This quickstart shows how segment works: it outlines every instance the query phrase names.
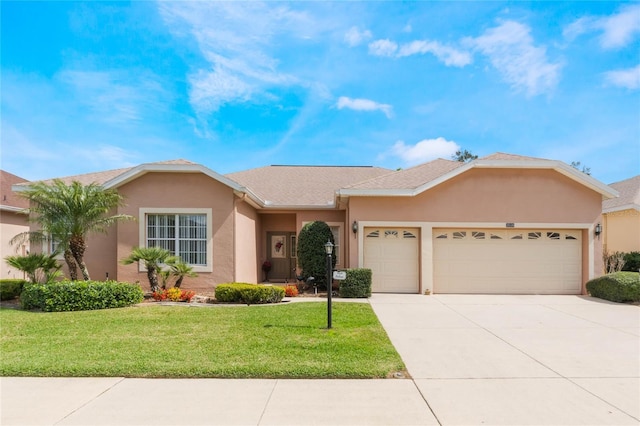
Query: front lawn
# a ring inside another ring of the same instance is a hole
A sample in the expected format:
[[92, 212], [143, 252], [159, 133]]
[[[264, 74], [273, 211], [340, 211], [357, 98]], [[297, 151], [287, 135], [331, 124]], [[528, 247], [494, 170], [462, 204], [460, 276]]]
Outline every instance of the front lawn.
[[272, 378], [367, 378], [386, 377], [392, 372], [404, 370], [403, 364], [369, 305], [358, 303], [335, 303], [333, 307], [333, 330], [326, 330], [326, 304], [309, 302], [266, 306], [209, 307], [147, 306], [104, 310], [55, 313], [32, 312], [0, 308], [0, 376], [90, 376]]

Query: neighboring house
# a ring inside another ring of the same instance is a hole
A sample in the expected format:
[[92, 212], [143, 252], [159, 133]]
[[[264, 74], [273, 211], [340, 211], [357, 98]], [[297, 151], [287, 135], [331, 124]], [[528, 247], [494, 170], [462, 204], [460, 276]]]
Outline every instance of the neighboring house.
[[4, 260], [5, 256], [16, 255], [23, 255], [27, 254], [29, 248], [28, 244], [24, 244], [10, 245], [9, 242], [13, 237], [21, 233], [29, 230], [28, 216], [22, 211], [28, 207], [28, 201], [18, 195], [12, 190], [12, 186], [16, 184], [27, 182], [27, 180], [2, 170], [0, 170], [0, 274], [0, 279], [11, 278], [24, 278], [23, 273], [9, 266]]
[[373, 291], [405, 293], [503, 293], [578, 294], [584, 292], [584, 283], [602, 271], [601, 241], [593, 233], [601, 218], [602, 200], [618, 196], [611, 188], [562, 162], [499, 153], [467, 163], [440, 159], [405, 170], [394, 171], [375, 167], [268, 166], [223, 176], [201, 165], [182, 160], [144, 164], [132, 168], [64, 178], [116, 188], [125, 198], [126, 205], [117, 212], [133, 215], [139, 220], [118, 223], [108, 235], [90, 238], [86, 259], [93, 276], [147, 283], [142, 266], [119, 264], [134, 246], [158, 245], [171, 249], [193, 265], [200, 277], [188, 279], [186, 287], [210, 291], [219, 283], [235, 281], [260, 282], [264, 277], [260, 267], [266, 259], [274, 265], [268, 279], [276, 282], [295, 281], [296, 237], [304, 224], [318, 219], [327, 222], [335, 233], [338, 269], [364, 267], [373, 269]]
[[610, 252], [623, 252], [640, 251], [640, 175], [628, 179], [608, 185], [620, 193], [618, 198], [603, 200], [602, 206], [603, 218], [602, 230], [603, 248]]

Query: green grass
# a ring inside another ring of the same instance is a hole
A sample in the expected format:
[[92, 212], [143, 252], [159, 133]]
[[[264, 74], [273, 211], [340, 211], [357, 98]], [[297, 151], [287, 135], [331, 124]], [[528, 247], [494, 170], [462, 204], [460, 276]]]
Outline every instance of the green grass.
[[326, 330], [326, 303], [293, 303], [274, 306], [228, 307], [199, 308], [175, 306], [148, 306], [92, 311], [53, 313], [40, 313], [0, 308], [0, 376], [90, 376], [169, 377], [283, 378], [367, 378], [386, 377], [392, 372], [404, 370], [403, 364], [369, 305], [357, 303], [335, 303], [333, 307], [333, 329]]

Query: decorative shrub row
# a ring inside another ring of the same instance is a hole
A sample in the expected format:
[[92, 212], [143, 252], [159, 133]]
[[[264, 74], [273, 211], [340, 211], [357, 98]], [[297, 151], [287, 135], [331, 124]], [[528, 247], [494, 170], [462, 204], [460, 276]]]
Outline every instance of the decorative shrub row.
[[633, 252], [629, 252], [624, 254], [624, 264], [621, 271], [629, 271], [638, 272], [640, 269], [640, 252], [637, 251]]
[[354, 268], [346, 271], [347, 273], [346, 279], [340, 283], [339, 293], [340, 297], [349, 298], [367, 298], [371, 296], [372, 284], [372, 273], [371, 269], [361, 268]]
[[276, 286], [261, 285], [242, 283], [227, 283], [218, 285], [215, 290], [215, 297], [218, 302], [233, 303], [244, 303], [248, 305], [255, 304], [276, 303], [281, 302], [285, 294], [284, 288]]
[[167, 301], [180, 302], [190, 302], [195, 295], [194, 291], [183, 290], [178, 287], [172, 287], [172, 288], [157, 292], [154, 292], [152, 296], [156, 301]]
[[2, 279], [0, 282], [0, 300], [11, 300], [19, 296], [22, 291], [24, 285], [27, 281], [20, 279]]
[[53, 312], [103, 309], [124, 307], [139, 303], [143, 300], [143, 293], [139, 285], [113, 281], [73, 281], [66, 280], [58, 282], [54, 282], [46, 284], [25, 284], [21, 297], [21, 303], [24, 309], [40, 309], [47, 312]]
[[605, 275], [587, 282], [586, 288], [591, 296], [615, 302], [640, 302], [640, 273], [636, 272], [616, 272], [616, 273]]

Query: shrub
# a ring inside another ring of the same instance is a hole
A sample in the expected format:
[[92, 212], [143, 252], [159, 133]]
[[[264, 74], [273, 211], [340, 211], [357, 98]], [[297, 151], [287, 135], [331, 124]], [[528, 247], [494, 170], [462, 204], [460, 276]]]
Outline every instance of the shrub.
[[624, 263], [624, 253], [616, 251], [614, 252], [610, 252], [607, 250], [603, 250], [603, 258], [605, 270], [606, 274], [610, 274], [621, 271], [623, 267]]
[[250, 284], [244, 283], [227, 283], [216, 286], [215, 294], [216, 300], [220, 302], [233, 303], [245, 303], [248, 305], [254, 304], [277, 303], [281, 301], [285, 294], [285, 290], [281, 287], [275, 286]]
[[624, 265], [622, 269], [624, 271], [629, 271], [638, 272], [640, 269], [640, 252], [634, 251], [635, 252], [624, 253]]
[[299, 292], [298, 287], [295, 285], [286, 285], [285, 288], [285, 295], [288, 297], [294, 297], [298, 296]]
[[[310, 277], [315, 277], [315, 283], [322, 287], [326, 288], [326, 261], [325, 244], [329, 241], [333, 244], [335, 241], [329, 225], [321, 221], [315, 221], [306, 224], [301, 230], [298, 236], [297, 243], [297, 254], [298, 264], [301, 269], [301, 273], [304, 282]], [[332, 256], [332, 267], [335, 267], [336, 261], [336, 256]]]
[[176, 287], [172, 287], [171, 289], [160, 291], [154, 292], [152, 296], [156, 301], [163, 301], [167, 300], [177, 302], [190, 302], [195, 295], [194, 291], [181, 290], [180, 288]]
[[340, 297], [351, 298], [367, 298], [371, 296], [372, 282], [372, 273], [371, 269], [361, 268], [351, 269], [346, 271], [347, 275], [346, 279], [341, 282], [339, 290]]
[[49, 312], [88, 310], [115, 308], [129, 306], [143, 301], [143, 293], [140, 287], [134, 284], [112, 281], [71, 281], [65, 280], [44, 285], [40, 284], [26, 284], [21, 295], [21, 303], [24, 309], [39, 309]]
[[23, 286], [27, 281], [20, 279], [2, 279], [0, 282], [0, 300], [10, 300], [16, 298], [22, 292]]
[[640, 301], [640, 273], [634, 272], [619, 272], [603, 276], [589, 281], [586, 285], [587, 290], [591, 296], [615, 302], [636, 302]]

